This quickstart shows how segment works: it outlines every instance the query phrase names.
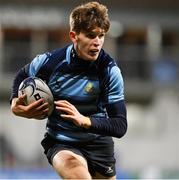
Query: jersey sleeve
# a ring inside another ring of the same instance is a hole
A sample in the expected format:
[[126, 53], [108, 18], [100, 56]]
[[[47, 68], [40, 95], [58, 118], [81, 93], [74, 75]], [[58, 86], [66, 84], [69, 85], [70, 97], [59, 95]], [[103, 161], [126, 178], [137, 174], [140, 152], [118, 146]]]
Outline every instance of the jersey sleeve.
[[108, 70], [107, 74], [105, 78], [106, 78], [103, 85], [103, 103], [106, 104], [111, 104], [117, 102], [121, 100], [124, 100], [124, 84], [122, 75], [120, 70], [118, 66], [112, 66], [114, 67], [109, 67]]
[[39, 55], [34, 58], [31, 62], [31, 63], [28, 64], [21, 68], [17, 73], [14, 78], [11, 90], [10, 104], [12, 100], [12, 99], [16, 97], [18, 97], [18, 88], [21, 82], [26, 78], [30, 76], [35, 76], [43, 64], [45, 64], [48, 59], [48, 55], [47, 53], [45, 54]]
[[43, 65], [47, 62], [49, 58], [48, 57], [48, 53], [44, 53], [46, 54], [37, 55], [32, 61], [29, 66], [28, 73], [29, 76], [36, 76], [36, 74], [37, 74], [39, 70], [42, 66]]

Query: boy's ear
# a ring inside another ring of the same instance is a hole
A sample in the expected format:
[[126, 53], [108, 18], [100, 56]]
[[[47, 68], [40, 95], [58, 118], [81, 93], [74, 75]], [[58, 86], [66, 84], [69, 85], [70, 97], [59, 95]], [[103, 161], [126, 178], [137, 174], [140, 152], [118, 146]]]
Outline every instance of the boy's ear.
[[77, 39], [76, 32], [72, 31], [70, 31], [69, 34], [69, 36], [72, 42], [75, 43]]

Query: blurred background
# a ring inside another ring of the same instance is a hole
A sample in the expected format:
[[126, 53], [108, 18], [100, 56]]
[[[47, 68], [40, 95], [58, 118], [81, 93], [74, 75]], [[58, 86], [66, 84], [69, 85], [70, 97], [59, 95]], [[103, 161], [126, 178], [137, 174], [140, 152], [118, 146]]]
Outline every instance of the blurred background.
[[[127, 134], [121, 139], [114, 139], [115, 143], [115, 151], [117, 162], [117, 178], [126, 179], [134, 178], [139, 179], [148, 179], [179, 178], [179, 79], [179, 0], [101, 0], [108, 8], [111, 21], [111, 28], [106, 38], [104, 49], [115, 58], [123, 73], [125, 84], [125, 92], [128, 115], [128, 122], [129, 126]], [[34, 178], [45, 179], [58, 177], [47, 162], [40, 143], [44, 133], [46, 120], [42, 121], [29, 120], [17, 117], [12, 114], [10, 110], [9, 100], [12, 82], [15, 74], [19, 68], [29, 62], [38, 54], [58, 48], [70, 43], [68, 36], [69, 27], [68, 24], [68, 19], [70, 12], [74, 6], [87, 1], [73, 0], [0, 0], [0, 178]]]

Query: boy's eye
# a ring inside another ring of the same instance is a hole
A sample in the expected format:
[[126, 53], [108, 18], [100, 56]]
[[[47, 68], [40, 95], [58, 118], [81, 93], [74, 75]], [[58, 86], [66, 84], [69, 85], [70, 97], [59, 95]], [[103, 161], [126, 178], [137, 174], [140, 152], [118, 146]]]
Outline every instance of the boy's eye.
[[99, 35], [99, 39], [100, 38], [104, 37], [105, 34], [103, 33]]
[[97, 35], [100, 39], [101, 38], [104, 36], [104, 33], [98, 35], [95, 33], [90, 33], [86, 35], [88, 38], [93, 39], [97, 37]]
[[96, 37], [96, 34], [92, 33], [90, 33], [86, 35], [87, 37], [92, 39]]

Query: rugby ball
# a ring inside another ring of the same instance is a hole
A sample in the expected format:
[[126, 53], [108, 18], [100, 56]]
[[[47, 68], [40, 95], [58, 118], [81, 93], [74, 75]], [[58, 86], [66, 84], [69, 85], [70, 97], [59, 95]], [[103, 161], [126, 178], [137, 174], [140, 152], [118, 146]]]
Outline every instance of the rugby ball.
[[49, 105], [49, 109], [48, 116], [51, 114], [54, 108], [54, 99], [50, 89], [46, 83], [41, 79], [37, 77], [29, 77], [25, 79], [24, 79], [21, 83], [18, 90], [18, 96], [24, 95], [25, 94], [27, 95], [24, 103], [27, 105], [40, 99], [41, 98], [43, 98], [46, 103], [47, 101]]

